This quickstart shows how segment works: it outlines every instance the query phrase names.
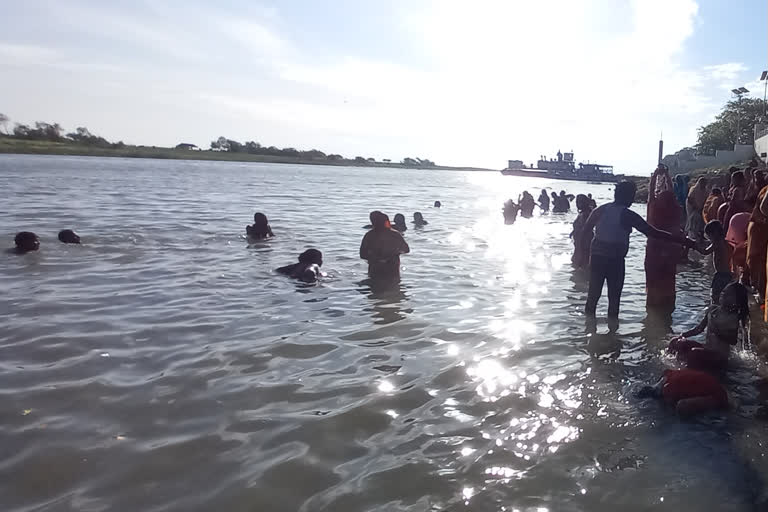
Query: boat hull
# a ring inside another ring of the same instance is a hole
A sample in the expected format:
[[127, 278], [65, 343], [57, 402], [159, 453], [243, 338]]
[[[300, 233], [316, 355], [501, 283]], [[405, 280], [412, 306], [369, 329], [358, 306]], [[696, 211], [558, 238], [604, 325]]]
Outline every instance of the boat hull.
[[594, 176], [562, 175], [534, 169], [529, 170], [513, 169], [505, 169], [500, 172], [506, 176], [514, 176], [525, 177], [542, 178], [558, 180], [575, 181], [598, 183], [603, 183], [605, 182], [612, 183], [617, 181], [616, 176], [606, 175], [598, 177]]

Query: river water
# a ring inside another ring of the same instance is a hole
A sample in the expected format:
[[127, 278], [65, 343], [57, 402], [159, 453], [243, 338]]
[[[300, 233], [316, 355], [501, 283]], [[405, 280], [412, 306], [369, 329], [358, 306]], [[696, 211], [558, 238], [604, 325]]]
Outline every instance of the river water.
[[[588, 336], [582, 311], [587, 281], [570, 267], [570, 226], [575, 214], [537, 216], [505, 227], [501, 213], [502, 200], [545, 185], [593, 194], [600, 203], [611, 197], [610, 186], [505, 177], [498, 174], [253, 164], [0, 155], [0, 237], [9, 248], [17, 230], [33, 230], [41, 236], [41, 251], [26, 255], [0, 254], [0, 503], [3, 511], [470, 511], [764, 510], [767, 469], [759, 360], [746, 351], [736, 354], [727, 382], [735, 407], [727, 413], [684, 422], [658, 404], [634, 399], [631, 392], [639, 382], [655, 380], [673, 362], [661, 354], [669, 325], [644, 313], [643, 237], [633, 237], [619, 331], [610, 335], [605, 322], [605, 299], [600, 303], [598, 333]], [[371, 209], [407, 214], [422, 210], [430, 225], [405, 233], [413, 252], [404, 258], [400, 283], [370, 284], [357, 250]], [[704, 262], [680, 268], [675, 332], [694, 325], [707, 301], [710, 270]], [[323, 250], [328, 278], [318, 286], [300, 285], [272, 272], [309, 246]], [[276, 239], [249, 246], [242, 235], [255, 210], [268, 214]], [[55, 234], [62, 228], [74, 228], [83, 237], [83, 246], [60, 245]]]

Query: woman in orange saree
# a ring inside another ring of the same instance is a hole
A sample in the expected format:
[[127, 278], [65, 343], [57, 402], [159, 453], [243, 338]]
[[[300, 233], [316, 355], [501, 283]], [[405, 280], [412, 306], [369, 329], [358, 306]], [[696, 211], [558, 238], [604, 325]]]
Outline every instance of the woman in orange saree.
[[[683, 250], [679, 244], [648, 238], [647, 243], [645, 260], [647, 307], [670, 313], [675, 308], [676, 292], [676, 276], [677, 264], [680, 260]], [[666, 166], [660, 164], [651, 178], [647, 211], [647, 222], [654, 227], [675, 234], [681, 234], [680, 218], [683, 213], [674, 193], [673, 185]]]
[[749, 272], [750, 284], [755, 287], [761, 297], [765, 294], [766, 282], [766, 261], [768, 254], [768, 217], [762, 213], [760, 207], [768, 191], [768, 186], [764, 186], [760, 191], [757, 197], [756, 203], [753, 209], [747, 233], [747, 247], [746, 266]]

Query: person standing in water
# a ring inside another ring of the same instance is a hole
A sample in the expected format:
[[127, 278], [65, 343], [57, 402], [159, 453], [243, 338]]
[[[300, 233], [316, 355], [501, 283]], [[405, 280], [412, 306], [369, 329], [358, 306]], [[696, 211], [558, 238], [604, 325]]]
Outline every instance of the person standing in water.
[[503, 209], [503, 213], [504, 221], [506, 225], [510, 225], [515, 223], [518, 213], [520, 210], [520, 206], [510, 199], [504, 203]]
[[586, 196], [582, 194], [578, 194], [576, 198], [576, 206], [579, 213], [573, 224], [572, 236], [574, 245], [574, 252], [572, 256], [572, 264], [577, 269], [582, 269], [587, 267], [589, 262], [590, 245], [592, 241], [592, 235], [583, 232], [586, 222], [593, 210], [592, 201]]
[[542, 189], [539, 198], [538, 197], [539, 202], [539, 206], [543, 212], [548, 212], [550, 209], [550, 199], [548, 194], [547, 194], [545, 189]]
[[597, 304], [602, 294], [603, 285], [607, 280], [608, 292], [608, 318], [614, 320], [618, 320], [625, 273], [625, 258], [629, 249], [629, 240], [632, 229], [636, 229], [648, 237], [674, 242], [693, 248], [696, 244], [686, 237], [669, 233], [652, 227], [639, 215], [629, 209], [635, 200], [636, 187], [632, 181], [621, 181], [615, 186], [613, 202], [600, 206], [592, 212], [585, 225], [583, 232], [585, 236], [594, 229], [594, 238], [591, 244], [589, 288], [585, 310], [586, 316], [595, 317]]
[[426, 225], [428, 225], [428, 223], [424, 218], [422, 213], [420, 212], [415, 212], [413, 215], [413, 222], [416, 228], [417, 227], [422, 227]]
[[[646, 305], [659, 311], [670, 312], [675, 309], [676, 295], [676, 279], [677, 265], [683, 254], [683, 248], [677, 243], [649, 237], [647, 241], [644, 265], [646, 277]], [[664, 164], [660, 164], [651, 177], [648, 194], [647, 217], [647, 223], [657, 229], [669, 232], [678, 236], [682, 236], [680, 221], [682, 214], [679, 204], [674, 194], [673, 184], [667, 168]]]
[[535, 201], [532, 195], [526, 191], [524, 191], [519, 199], [520, 213], [522, 217], [527, 218], [531, 218], [533, 215], [533, 211], [536, 205]]
[[372, 229], [365, 234], [360, 247], [360, 257], [368, 262], [368, 269], [370, 277], [399, 277], [400, 265], [400, 255], [410, 253], [410, 248], [400, 233], [392, 228], [387, 215], [379, 211], [375, 211], [370, 214]]

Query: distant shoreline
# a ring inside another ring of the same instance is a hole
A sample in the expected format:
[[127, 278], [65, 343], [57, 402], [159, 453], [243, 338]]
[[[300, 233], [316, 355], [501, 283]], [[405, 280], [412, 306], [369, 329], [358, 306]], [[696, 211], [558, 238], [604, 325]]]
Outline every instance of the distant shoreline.
[[391, 162], [369, 162], [363, 165], [353, 160], [345, 159], [330, 161], [326, 159], [307, 159], [299, 157], [263, 155], [236, 152], [192, 150], [160, 147], [138, 146], [125, 146], [121, 148], [106, 148], [82, 145], [75, 143], [23, 140], [0, 136], [0, 154], [72, 156], [164, 159], [202, 161], [222, 161], [326, 166], [369, 168], [385, 168], [419, 170], [463, 171], [478, 172], [499, 172], [499, 170], [475, 167], [462, 167], [437, 165], [420, 167]]

